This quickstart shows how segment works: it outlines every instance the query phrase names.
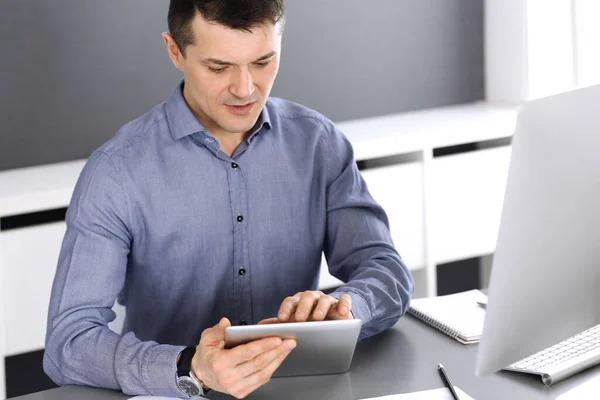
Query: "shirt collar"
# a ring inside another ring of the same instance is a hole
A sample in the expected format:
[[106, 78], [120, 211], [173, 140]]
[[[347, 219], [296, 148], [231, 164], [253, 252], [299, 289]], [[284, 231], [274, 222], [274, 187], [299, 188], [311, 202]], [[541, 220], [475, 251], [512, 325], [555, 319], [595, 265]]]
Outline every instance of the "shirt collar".
[[[197, 119], [187, 104], [182, 93], [184, 82], [183, 79], [176, 87], [167, 101], [165, 105], [167, 118], [171, 134], [174, 140], [178, 140], [186, 136], [197, 133], [203, 132], [208, 135], [212, 136]], [[256, 136], [263, 126], [270, 130], [271, 126], [271, 120], [266, 103], [255, 125], [251, 130], [251, 134], [249, 140]]]
[[251, 141], [260, 131], [261, 133], [263, 126], [266, 130], [270, 130], [272, 128], [270, 114], [268, 108], [269, 102], [267, 101], [264, 106], [253, 128], [250, 130], [251, 132], [250, 136], [248, 137], [248, 141]]

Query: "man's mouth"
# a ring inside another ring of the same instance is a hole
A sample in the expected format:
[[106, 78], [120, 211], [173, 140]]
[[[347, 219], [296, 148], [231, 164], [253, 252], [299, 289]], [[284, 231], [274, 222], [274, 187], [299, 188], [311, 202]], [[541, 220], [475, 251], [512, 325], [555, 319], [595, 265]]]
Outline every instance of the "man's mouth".
[[227, 107], [230, 111], [231, 112], [236, 115], [246, 115], [250, 113], [255, 103], [256, 102], [253, 102], [242, 105], [226, 105]]

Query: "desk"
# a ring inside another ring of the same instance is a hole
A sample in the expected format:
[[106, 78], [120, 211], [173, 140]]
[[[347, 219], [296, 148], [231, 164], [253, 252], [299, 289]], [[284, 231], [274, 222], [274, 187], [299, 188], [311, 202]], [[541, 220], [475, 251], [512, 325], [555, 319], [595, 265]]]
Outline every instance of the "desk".
[[[500, 372], [484, 378], [474, 377], [474, 367], [478, 345], [463, 345], [408, 315], [393, 328], [358, 344], [351, 368], [348, 373], [339, 375], [287, 378], [277, 378], [251, 395], [246, 399], [284, 399], [289, 400], [312, 399], [343, 400], [356, 399], [438, 388], [443, 386], [436, 369], [439, 362], [444, 364], [454, 384], [478, 400], [536, 399], [552, 399], [594, 379], [600, 379], [600, 367], [590, 369], [547, 388], [537, 376], [507, 372]], [[79, 387], [63, 387], [18, 398], [24, 400], [122, 400], [128, 397], [113, 391]], [[232, 399], [222, 394], [212, 392], [210, 399]], [[573, 397], [582, 400], [585, 397]]]

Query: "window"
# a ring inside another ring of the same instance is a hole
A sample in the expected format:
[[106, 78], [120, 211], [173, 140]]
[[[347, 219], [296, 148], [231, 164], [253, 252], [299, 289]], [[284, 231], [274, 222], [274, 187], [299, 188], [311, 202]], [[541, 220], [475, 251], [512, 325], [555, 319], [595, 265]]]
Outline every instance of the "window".
[[487, 0], [485, 9], [486, 83], [487, 100], [494, 102], [518, 104], [523, 101], [546, 96], [581, 87], [600, 84], [600, 11], [600, 0]]
[[581, 87], [600, 84], [600, 1], [596, 0], [573, 0], [574, 41], [575, 45], [574, 51], [575, 79], [575, 86]]

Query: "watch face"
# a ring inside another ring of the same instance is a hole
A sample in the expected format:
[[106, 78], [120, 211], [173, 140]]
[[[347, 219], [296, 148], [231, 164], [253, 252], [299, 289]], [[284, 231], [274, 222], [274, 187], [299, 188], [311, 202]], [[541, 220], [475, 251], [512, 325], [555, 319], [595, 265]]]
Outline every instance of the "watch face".
[[192, 380], [189, 376], [180, 376], [177, 381], [179, 388], [185, 393], [190, 396], [195, 396], [202, 395], [203, 393], [197, 383]]

